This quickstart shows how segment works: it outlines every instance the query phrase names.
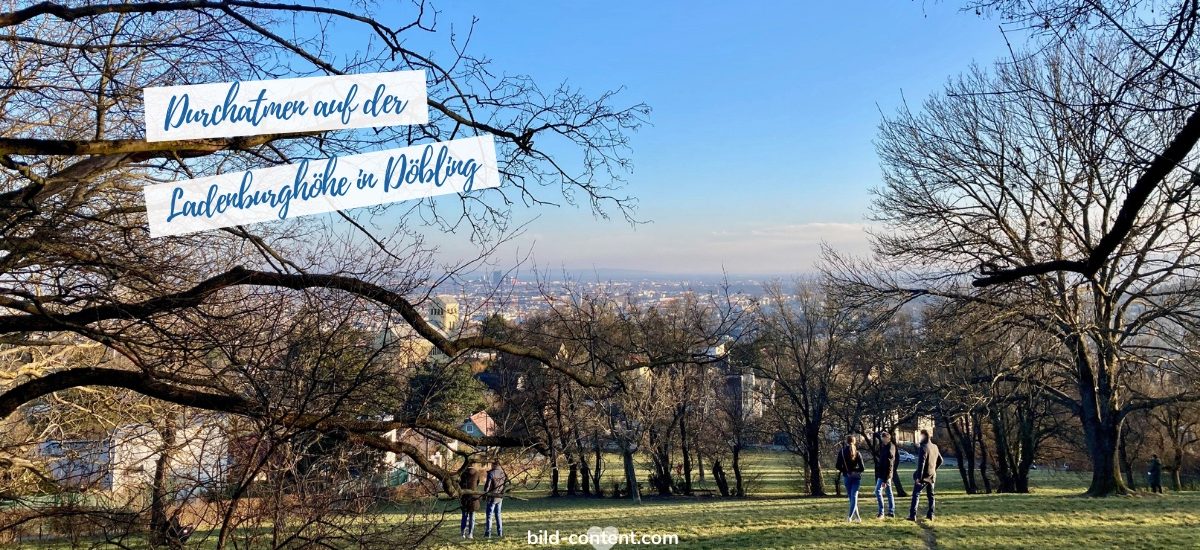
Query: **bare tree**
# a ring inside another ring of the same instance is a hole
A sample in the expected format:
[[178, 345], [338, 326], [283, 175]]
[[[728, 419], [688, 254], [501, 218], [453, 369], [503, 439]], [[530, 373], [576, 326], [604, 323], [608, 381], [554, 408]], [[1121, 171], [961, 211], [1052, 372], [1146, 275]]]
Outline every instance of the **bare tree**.
[[[0, 395], [0, 417], [39, 411], [37, 403], [72, 388], [107, 388], [182, 407], [242, 419], [283, 440], [266, 454], [282, 453], [292, 437], [312, 433], [344, 439], [348, 445], [406, 456], [455, 495], [454, 472], [430, 462], [420, 449], [382, 436], [392, 429], [417, 429], [477, 445], [524, 448], [531, 442], [504, 436], [475, 438], [441, 421], [390, 416], [403, 392], [397, 376], [397, 345], [378, 345], [330, 326], [411, 326], [411, 335], [453, 359], [475, 349], [492, 349], [529, 357], [583, 385], [608, 386], [612, 379], [587, 373], [538, 349], [479, 335], [444, 334], [424, 320], [418, 310], [429, 290], [468, 269], [516, 231], [513, 205], [583, 204], [596, 213], [633, 219], [632, 202], [619, 191], [628, 163], [628, 136], [648, 114], [646, 106], [614, 107], [613, 92], [590, 98], [565, 85], [545, 90], [527, 76], [497, 76], [486, 58], [467, 52], [470, 31], [441, 36], [437, 13], [420, 2], [400, 7], [363, 4], [352, 10], [315, 3], [285, 4], [241, 0], [225, 2], [170, 2], [4, 3], [0, 10], [4, 86], [0, 105], [0, 331], [1, 342], [15, 353], [98, 345], [119, 362], [18, 361], [6, 372]], [[503, 187], [442, 201], [423, 200], [282, 222], [158, 239], [149, 238], [140, 190], [146, 184], [485, 133], [496, 137]], [[153, 86], [407, 69], [424, 70], [428, 82], [430, 122], [423, 126], [150, 143], [142, 140], [142, 88]], [[431, 233], [458, 233], [478, 245], [478, 256], [442, 265], [426, 240]], [[357, 43], [327, 43], [325, 30], [330, 24], [357, 27]], [[420, 36], [442, 42], [428, 55], [411, 48]], [[155, 532], [162, 532], [164, 510], [151, 514]], [[22, 464], [14, 455], [6, 471], [21, 476]]]
[[794, 446], [803, 459], [809, 494], [822, 497], [825, 493], [822, 472], [823, 444], [836, 379], [848, 369], [855, 333], [862, 328], [859, 316], [851, 309], [827, 300], [820, 290], [798, 281], [791, 295], [778, 285], [769, 286], [764, 293], [765, 302], [760, 306], [755, 320], [761, 339], [760, 375], [774, 382], [778, 399], [772, 410], [779, 430], [790, 435]]
[[[1093, 277], [1054, 272], [1023, 278], [1012, 285], [975, 290], [963, 283], [977, 267], [1030, 263], [1047, 254], [1066, 256], [1093, 248], [1093, 239], [1118, 223], [1120, 203], [1138, 181], [1138, 151], [1127, 146], [1131, 137], [1148, 146], [1168, 143], [1180, 113], [1170, 109], [1078, 112], [1096, 92], [1125, 86], [1122, 76], [1136, 67], [1115, 44], [1082, 42], [1015, 63], [998, 63], [991, 73], [978, 68], [948, 84], [945, 94], [928, 99], [921, 114], [905, 109], [882, 125], [879, 146], [886, 179], [875, 205], [875, 217], [888, 228], [875, 236], [875, 248], [888, 273], [866, 276], [853, 274], [859, 266], [834, 258], [831, 270], [862, 295], [942, 296], [984, 307], [994, 321], [1038, 331], [1056, 340], [1063, 354], [1055, 372], [1071, 382], [1071, 392], [1043, 383], [1044, 394], [1068, 407], [1081, 421], [1093, 469], [1089, 494], [1104, 495], [1126, 491], [1117, 467], [1117, 450], [1123, 418], [1132, 411], [1198, 397], [1195, 387], [1182, 387], [1168, 396], [1149, 396], [1123, 386], [1128, 375], [1180, 354], [1177, 347], [1145, 344], [1147, 333], [1184, 335], [1193, 331], [1197, 302], [1193, 286], [1198, 238], [1190, 174], [1176, 170], [1156, 188], [1138, 214], [1132, 230]], [[1066, 58], [1094, 61], [1068, 63]]]
[[[967, 3], [979, 14], [985, 11], [998, 13], [1009, 25], [1030, 33], [1049, 49], [1075, 49], [1078, 39], [1113, 41], [1114, 47], [1126, 53], [1117, 66], [1105, 67], [1120, 78], [1118, 85], [1093, 87], [1091, 96], [1064, 101], [1050, 93], [1043, 96], [1076, 114], [1096, 118], [1115, 139], [1121, 141], [1137, 176], [1114, 206], [1109, 225], [1088, 235], [1088, 247], [1081, 250], [1060, 250], [1028, 257], [1012, 258], [1014, 265], [982, 264], [974, 284], [981, 287], [1014, 281], [1020, 278], [1058, 272], [1073, 272], [1089, 278], [1097, 277], [1107, 262], [1117, 262], [1126, 240], [1135, 238], [1136, 227], [1144, 210], [1151, 209], [1154, 196], [1172, 186], [1168, 181], [1177, 170], [1188, 170], [1189, 155], [1200, 138], [1200, 104], [1195, 98], [1200, 91], [1200, 80], [1196, 79], [1200, 51], [1196, 31], [1200, 16], [1190, 0], [1167, 2], [1139, 0], [974, 0]], [[1147, 143], [1137, 131], [1128, 132], [1118, 121], [1129, 116], [1129, 112], [1151, 112], [1169, 110], [1175, 115], [1166, 125], [1168, 139]], [[1099, 60], [1085, 55], [1069, 55], [1059, 58], [1066, 70], [1091, 71]], [[1043, 93], [1036, 89], [1010, 88], [1005, 93]]]

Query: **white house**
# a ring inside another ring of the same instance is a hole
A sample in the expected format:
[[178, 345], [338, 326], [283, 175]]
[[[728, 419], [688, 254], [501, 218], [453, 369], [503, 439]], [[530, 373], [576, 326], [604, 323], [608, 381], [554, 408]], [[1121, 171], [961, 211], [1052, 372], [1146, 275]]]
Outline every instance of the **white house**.
[[[80, 490], [111, 492], [117, 494], [134, 494], [150, 488], [163, 445], [161, 434], [147, 424], [132, 424], [115, 429], [105, 437], [98, 439], [52, 440], [41, 443], [37, 451], [45, 458], [50, 476], [64, 486]], [[168, 483], [178, 491], [189, 492], [203, 489], [223, 480], [230, 464], [228, 440], [220, 426], [213, 422], [192, 423], [178, 430], [168, 466]]]

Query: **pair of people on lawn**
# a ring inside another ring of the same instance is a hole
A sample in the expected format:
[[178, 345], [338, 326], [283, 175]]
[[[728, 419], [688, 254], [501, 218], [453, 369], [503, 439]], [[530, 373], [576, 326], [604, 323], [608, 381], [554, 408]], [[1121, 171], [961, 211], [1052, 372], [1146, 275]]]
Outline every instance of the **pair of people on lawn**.
[[501, 514], [504, 494], [507, 481], [506, 475], [499, 461], [494, 461], [483, 482], [482, 495], [477, 492], [481, 476], [474, 464], [468, 464], [460, 475], [460, 487], [464, 492], [460, 500], [462, 518], [460, 525], [462, 538], [473, 539], [475, 524], [475, 513], [480, 509], [480, 501], [486, 498], [485, 537], [491, 537], [494, 519], [496, 537], [503, 537], [503, 526]]
[[[943, 463], [939, 448], [932, 442], [929, 431], [922, 429], [920, 433], [911, 503], [907, 519], [912, 522], [916, 519], [921, 492], [925, 491], [928, 501], [926, 519], [933, 520], [935, 508], [934, 491], [937, 470]], [[875, 493], [878, 510], [876, 518], [895, 517], [895, 501], [892, 489], [892, 482], [898, 463], [898, 449], [888, 432], [880, 432], [880, 442], [874, 457]], [[862, 455], [857, 448], [857, 436], [849, 435], [837, 455], [836, 468], [843, 477], [849, 499], [849, 509], [848, 522], [861, 522], [858, 506], [858, 495], [865, 467]], [[887, 497], [886, 510], [884, 499], [885, 492]]]

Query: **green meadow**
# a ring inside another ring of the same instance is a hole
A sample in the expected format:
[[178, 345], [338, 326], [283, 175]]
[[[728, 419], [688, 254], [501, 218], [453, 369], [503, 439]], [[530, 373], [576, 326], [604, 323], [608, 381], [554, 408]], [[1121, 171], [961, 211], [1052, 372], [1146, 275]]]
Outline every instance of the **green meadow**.
[[938, 515], [934, 522], [906, 522], [907, 499], [897, 499], [897, 519], [876, 520], [874, 497], [868, 489], [860, 493], [861, 525], [846, 522], [846, 497], [809, 498], [800, 496], [798, 471], [790, 456], [782, 453], [758, 453], [749, 458], [750, 498], [694, 497], [645, 497], [640, 505], [614, 498], [547, 498], [544, 486], [518, 493], [504, 502], [505, 538], [483, 539], [483, 512], [477, 515], [476, 539], [465, 542], [458, 537], [458, 511], [450, 507], [432, 545], [437, 548], [526, 549], [552, 546], [529, 541], [529, 533], [558, 532], [563, 543], [554, 547], [591, 548], [587, 545], [565, 545], [566, 535], [611, 526], [623, 533], [631, 530], [641, 534], [678, 534], [680, 547], [713, 549], [804, 548], [943, 548], [954, 549], [1035, 548], [1200, 548], [1200, 493], [1191, 492], [1098, 499], [1080, 497], [1088, 481], [1083, 473], [1037, 471], [1032, 495], [965, 495], [957, 470], [946, 466], [939, 472]]
[[[566, 544], [569, 534], [586, 534], [590, 528], [614, 527], [621, 533], [635, 532], [640, 535], [677, 535], [680, 548], [749, 550], [795, 548], [975, 549], [1108, 548], [1115, 549], [1200, 548], [1200, 491], [1097, 499], [1080, 496], [1088, 482], [1086, 473], [1036, 471], [1034, 493], [1022, 495], [965, 495], [956, 469], [945, 466], [939, 473], [937, 518], [933, 521], [905, 522], [908, 499], [897, 499], [897, 519], [875, 519], [875, 499], [868, 488], [860, 493], [861, 524], [846, 522], [847, 502], [845, 496], [818, 498], [801, 496], [799, 470], [792, 456], [784, 453], [751, 453], [746, 462], [750, 497], [738, 499], [709, 496], [663, 498], [647, 495], [639, 505], [626, 499], [547, 496], [548, 488], [541, 479], [519, 488], [504, 502], [505, 538], [483, 538], [483, 512], [478, 513], [474, 540], [462, 540], [458, 534], [459, 514], [457, 501], [443, 500], [436, 507], [440, 512], [422, 517], [438, 526], [426, 546], [440, 550], [464, 549], [489, 550], [552, 548], [593, 548], [588, 544]], [[83, 540], [71, 545], [62, 540], [19, 545], [30, 548], [105, 548], [110, 543]], [[213, 548], [214, 533], [199, 532], [188, 544], [188, 548]], [[410, 519], [405, 510], [395, 510], [389, 515], [397, 524]], [[123, 542], [125, 548], [147, 548], [145, 541], [136, 538]], [[529, 537], [557, 532], [560, 544]], [[608, 463], [610, 476], [619, 474], [615, 456]], [[709, 483], [703, 483], [700, 490], [716, 489]], [[617, 479], [606, 475], [606, 488]], [[636, 545], [618, 544], [614, 548], [630, 548]], [[901, 468], [906, 480], [911, 469]], [[832, 476], [827, 489], [833, 491]]]

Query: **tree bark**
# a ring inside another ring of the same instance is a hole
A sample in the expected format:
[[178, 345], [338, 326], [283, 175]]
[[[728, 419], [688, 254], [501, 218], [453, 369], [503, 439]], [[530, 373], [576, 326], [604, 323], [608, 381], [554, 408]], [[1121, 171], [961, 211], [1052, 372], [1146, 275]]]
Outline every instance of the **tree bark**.
[[595, 490], [595, 495], [599, 497], [603, 497], [603, 488], [601, 484], [603, 471], [603, 450], [599, 442], [598, 437], [594, 436], [593, 441], [594, 465], [591, 469], [592, 483]]
[[826, 496], [823, 483], [821, 463], [821, 440], [819, 423], [811, 422], [806, 425], [804, 432], [804, 456], [806, 468], [808, 491], [811, 496]]
[[693, 495], [692, 484], [692, 464], [689, 444], [687, 424], [687, 417], [686, 413], [681, 416], [680, 423], [680, 431], [682, 458], [683, 476], [683, 494], [688, 495]]
[[158, 429], [161, 440], [159, 452], [155, 462], [150, 508], [150, 520], [149, 529], [151, 546], [175, 547], [170, 539], [168, 515], [166, 509], [168, 499], [170, 466], [173, 456], [173, 451], [176, 444], [176, 434], [173, 420], [168, 417], [164, 426]]
[[583, 496], [592, 496], [589, 467], [587, 457], [581, 454], [579, 464], [579, 471]]
[[732, 467], [735, 479], [735, 484], [734, 495], [738, 497], [745, 497], [746, 494], [740, 460], [741, 450], [741, 445], [739, 444], [732, 447]]
[[624, 470], [626, 481], [628, 488], [629, 498], [636, 503], [641, 503], [641, 498], [638, 486], [634, 461], [634, 455], [633, 451], [627, 449], [622, 452]]
[[893, 474], [892, 483], [892, 487], [897, 497], [905, 498], [909, 496], [903, 486], [898, 467]]
[[713, 464], [712, 471], [713, 477], [720, 493], [724, 497], [729, 497], [730, 493], [728, 483], [720, 459], [716, 459]]
[[576, 496], [579, 491], [579, 474], [578, 463], [572, 459], [569, 465], [569, 470], [567, 486], [567, 496]]
[[1123, 429], [1121, 435], [1119, 442], [1119, 460], [1124, 472], [1127, 485], [1131, 490], [1136, 489], [1136, 480], [1134, 474], [1134, 467], [1127, 451], [1127, 434]]
[[559, 456], [553, 441], [551, 441], [551, 455], [550, 459], [551, 465], [551, 497], [561, 497], [559, 467]]
[[1116, 402], [1116, 390], [1108, 374], [1118, 366], [1110, 358], [1100, 357], [1094, 366], [1086, 347], [1077, 335], [1069, 339], [1069, 347], [1075, 352], [1078, 377], [1078, 390], [1081, 398], [1079, 412], [1092, 469], [1092, 479], [1086, 494], [1097, 497], [1129, 493], [1119, 470], [1118, 451], [1123, 415]]
[[992, 486], [988, 472], [988, 452], [983, 432], [982, 426], [983, 422], [981, 413], [977, 412], [973, 414], [973, 426], [974, 436], [978, 449], [978, 467], [984, 493], [987, 494], [992, 494]]

